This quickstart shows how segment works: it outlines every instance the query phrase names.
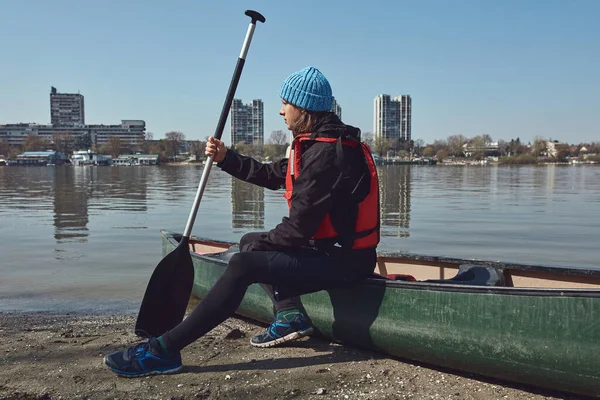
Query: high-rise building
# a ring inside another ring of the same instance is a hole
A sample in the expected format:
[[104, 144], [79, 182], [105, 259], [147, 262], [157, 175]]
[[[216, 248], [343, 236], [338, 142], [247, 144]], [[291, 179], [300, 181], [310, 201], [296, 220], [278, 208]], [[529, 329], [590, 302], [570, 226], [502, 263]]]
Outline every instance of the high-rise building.
[[50, 100], [51, 124], [55, 126], [72, 127], [82, 126], [85, 125], [84, 102], [84, 96], [78, 93], [58, 93], [56, 87], [51, 87]]
[[380, 137], [391, 140], [398, 140], [403, 142], [407, 142], [411, 140], [411, 99], [410, 95], [405, 95], [397, 96], [392, 99], [390, 95], [383, 94], [376, 97], [374, 101], [374, 137]]
[[331, 110], [330, 111], [334, 113], [338, 116], [338, 118], [342, 119], [342, 109], [341, 107], [334, 98]]
[[258, 99], [252, 100], [252, 102], [246, 105], [239, 99], [234, 99], [232, 104], [230, 113], [231, 123], [231, 138], [232, 144], [242, 142], [246, 144], [263, 145], [264, 141], [264, 113], [262, 100]]

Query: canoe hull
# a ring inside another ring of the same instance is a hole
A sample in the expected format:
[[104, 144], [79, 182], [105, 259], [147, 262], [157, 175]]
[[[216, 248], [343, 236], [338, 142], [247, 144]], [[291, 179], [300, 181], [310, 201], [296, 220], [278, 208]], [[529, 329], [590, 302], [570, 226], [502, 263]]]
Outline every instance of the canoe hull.
[[[600, 393], [600, 297], [581, 295], [565, 296], [560, 292], [535, 295], [513, 294], [509, 291], [477, 290], [460, 291], [415, 288], [395, 282], [371, 280], [351, 288], [323, 291], [302, 296], [302, 302], [315, 327], [326, 337], [335, 341], [367, 348], [395, 356], [491, 377], [563, 391], [595, 396]], [[201, 256], [192, 252], [195, 271], [193, 296], [203, 298], [223, 272], [227, 262], [218, 254]], [[270, 322], [273, 316], [271, 301], [258, 285], [252, 285], [248, 290], [238, 310], [238, 314], [264, 322]], [[165, 255], [177, 246], [172, 234], [163, 231], [163, 251]]]

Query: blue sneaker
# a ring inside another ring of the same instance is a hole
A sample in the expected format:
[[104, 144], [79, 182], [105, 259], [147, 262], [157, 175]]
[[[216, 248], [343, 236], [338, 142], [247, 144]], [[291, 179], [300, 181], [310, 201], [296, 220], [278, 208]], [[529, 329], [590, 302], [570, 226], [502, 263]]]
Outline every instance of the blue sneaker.
[[251, 339], [251, 343], [253, 346], [266, 348], [267, 347], [271, 347], [301, 338], [310, 335], [314, 332], [314, 328], [308, 324], [305, 317], [302, 313], [298, 313], [292, 318], [288, 320], [275, 319], [273, 323], [268, 327], [264, 333], [255, 336]]
[[109, 369], [118, 375], [125, 377], [138, 377], [157, 374], [166, 374], [178, 372], [182, 369], [182, 364], [180, 352], [170, 355], [165, 354], [156, 338], [152, 338], [147, 342], [141, 343], [128, 349], [110, 354], [104, 357], [104, 362]]

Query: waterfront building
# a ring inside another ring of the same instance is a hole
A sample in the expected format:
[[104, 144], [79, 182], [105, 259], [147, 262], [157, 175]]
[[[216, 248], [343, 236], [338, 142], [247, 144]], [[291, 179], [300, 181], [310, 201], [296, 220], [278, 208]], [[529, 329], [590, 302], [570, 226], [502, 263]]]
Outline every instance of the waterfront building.
[[546, 141], [546, 148], [545, 155], [549, 157], [557, 157], [560, 151], [564, 151], [568, 152], [569, 150], [569, 145], [566, 143], [559, 142], [558, 140], [548, 140], [550, 141]]
[[411, 139], [411, 99], [410, 95], [402, 95], [392, 98], [387, 94], [383, 94], [375, 97], [374, 104], [374, 138], [382, 138], [390, 140], [397, 140], [401, 142], [409, 142]]
[[77, 166], [82, 166], [95, 165], [99, 166], [112, 164], [112, 157], [107, 155], [96, 153], [90, 150], [81, 150], [79, 151], [74, 151], [70, 159], [72, 165]]
[[500, 155], [499, 144], [496, 140], [496, 142], [472, 143], [474, 142], [472, 141], [463, 145], [463, 154], [467, 157], [471, 157], [479, 153], [484, 156], [496, 156], [496, 157]]
[[230, 113], [231, 127], [231, 143], [235, 145], [237, 143], [242, 142], [246, 144], [252, 144], [262, 146], [264, 142], [264, 116], [263, 101], [259, 99], [252, 100], [250, 104], [243, 104], [241, 99], [234, 99], [232, 104]]
[[65, 127], [76, 126], [83, 126], [85, 123], [84, 100], [84, 96], [78, 93], [58, 93], [56, 87], [51, 87], [50, 98], [50, 104], [51, 124], [55, 126], [61, 126]]
[[121, 146], [129, 148], [133, 150], [140, 150], [145, 134], [145, 121], [141, 120], [122, 120], [120, 125], [89, 125], [66, 127], [59, 127], [52, 125], [46, 125], [31, 123], [8, 124], [0, 125], [0, 139], [10, 145], [23, 145], [27, 136], [31, 134], [40, 136], [45, 139], [48, 144], [52, 144], [52, 135], [57, 134], [71, 135], [75, 140], [75, 137], [85, 134], [90, 134], [93, 146], [99, 147], [109, 142], [111, 138], [116, 137], [120, 138]]
[[130, 166], [153, 165], [159, 165], [159, 155], [141, 154], [124, 154], [112, 160], [112, 165], [117, 166]]
[[334, 113], [338, 116], [338, 118], [342, 119], [342, 109], [340, 105], [339, 105], [334, 96], [334, 98], [331, 110], [330, 111]]
[[10, 165], [58, 165], [62, 164], [67, 160], [64, 154], [54, 151], [29, 151], [22, 154], [18, 155], [16, 159], [10, 161]]

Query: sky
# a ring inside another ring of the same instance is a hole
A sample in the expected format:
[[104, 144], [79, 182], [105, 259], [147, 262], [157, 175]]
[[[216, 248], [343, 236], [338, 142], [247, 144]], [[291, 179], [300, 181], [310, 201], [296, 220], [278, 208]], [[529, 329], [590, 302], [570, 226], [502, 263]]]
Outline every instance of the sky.
[[[266, 17], [266, 24], [258, 23], [235, 97], [247, 103], [254, 99], [264, 100], [265, 138], [274, 130], [287, 129], [278, 113], [280, 106], [279, 89], [286, 76], [309, 65], [319, 68], [329, 80], [342, 111], [342, 120], [367, 132], [373, 132], [374, 99], [378, 94], [412, 95], [412, 137], [429, 143], [459, 134], [469, 137], [488, 133], [494, 140], [518, 138], [526, 142], [540, 137], [572, 143], [600, 141], [600, 0], [484, 0], [300, 1], [234, 0], [224, 1], [170, 0], [0, 0], [0, 124], [25, 122], [50, 123], [49, 94], [52, 85], [60, 92], [84, 94], [87, 124], [119, 124], [121, 119], [143, 119], [156, 140], [173, 130], [184, 132], [187, 140], [202, 140], [214, 132], [250, 20], [243, 12], [249, 8], [260, 12]], [[228, 143], [230, 137], [228, 124], [222, 137]]]

